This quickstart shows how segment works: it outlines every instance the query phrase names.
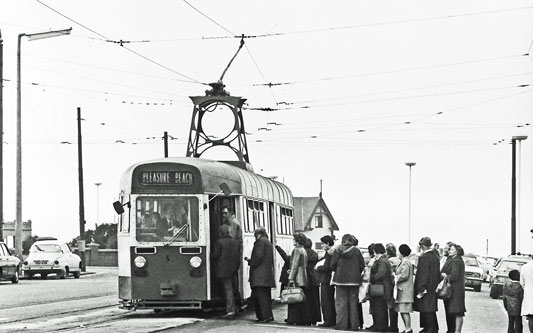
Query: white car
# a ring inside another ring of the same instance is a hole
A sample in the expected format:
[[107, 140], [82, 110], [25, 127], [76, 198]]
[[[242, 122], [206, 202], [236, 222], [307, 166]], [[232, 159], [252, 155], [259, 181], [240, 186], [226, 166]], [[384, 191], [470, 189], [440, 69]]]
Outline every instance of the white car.
[[55, 239], [47, 239], [45, 240], [38, 240], [31, 246], [29, 255], [23, 263], [22, 269], [25, 277], [32, 278], [35, 274], [39, 274], [42, 279], [46, 279], [48, 274], [55, 274], [62, 279], [66, 278], [68, 274], [73, 274], [75, 278], [79, 278], [81, 274], [81, 260], [79, 256], [71, 252], [68, 244], [59, 241]]

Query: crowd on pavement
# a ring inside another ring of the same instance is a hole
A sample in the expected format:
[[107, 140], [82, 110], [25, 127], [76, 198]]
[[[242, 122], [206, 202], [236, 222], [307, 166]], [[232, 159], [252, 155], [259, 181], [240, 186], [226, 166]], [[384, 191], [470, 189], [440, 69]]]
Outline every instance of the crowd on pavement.
[[[370, 259], [366, 265], [355, 236], [346, 233], [337, 244], [332, 236], [326, 235], [320, 238], [324, 254], [321, 259], [312, 248], [312, 241], [300, 232], [293, 237], [294, 250], [288, 255], [279, 245], [275, 247], [284, 262], [279, 281], [283, 289], [298, 289], [304, 295], [298, 303], [288, 303], [286, 324], [291, 325], [332, 327], [338, 330], [384, 332], [400, 332], [398, 322], [401, 317], [404, 328], [403, 333], [412, 333], [411, 318], [413, 312], [419, 312], [420, 332], [435, 333], [439, 330], [437, 315], [439, 297], [444, 303], [447, 333], [461, 333], [465, 311], [465, 264], [462, 258], [465, 250], [458, 244], [448, 241], [441, 254], [428, 236], [421, 238], [418, 244], [418, 255], [413, 255], [411, 248], [406, 244], [401, 244], [398, 248], [393, 244], [373, 243], [368, 248]], [[254, 231], [255, 241], [250, 259], [245, 258], [250, 268], [249, 282], [252, 292], [251, 297], [258, 322], [263, 323], [274, 321], [272, 309], [271, 288], [275, 287], [273, 248], [264, 227], [259, 227]], [[225, 209], [228, 217], [219, 230], [220, 237], [215, 244], [215, 251], [211, 258], [218, 261], [215, 271], [224, 286], [226, 301], [226, 319], [235, 319], [238, 308], [233, 300], [239, 298], [236, 278], [239, 265], [238, 259], [242, 253], [242, 240], [232, 226], [232, 212]], [[504, 287], [504, 305], [509, 317], [509, 333], [522, 332], [522, 316], [526, 316], [530, 332], [533, 332], [533, 261], [522, 267], [522, 274], [515, 270], [508, 273], [512, 281]], [[363, 302], [368, 302], [372, 323], [364, 325], [362, 307]]]

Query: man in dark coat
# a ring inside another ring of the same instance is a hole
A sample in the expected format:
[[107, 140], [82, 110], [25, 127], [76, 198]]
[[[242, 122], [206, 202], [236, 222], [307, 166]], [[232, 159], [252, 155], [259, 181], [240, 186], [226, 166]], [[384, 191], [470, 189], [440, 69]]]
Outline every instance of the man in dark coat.
[[420, 325], [424, 329], [419, 332], [433, 333], [438, 332], [438, 323], [436, 313], [438, 309], [436, 289], [440, 279], [440, 266], [439, 259], [431, 247], [432, 243], [430, 237], [423, 237], [419, 243], [422, 253], [419, 259], [414, 283], [415, 291], [414, 310], [420, 312]]
[[250, 259], [245, 258], [250, 266], [250, 275], [249, 280], [252, 291], [252, 297], [258, 322], [269, 322], [274, 320], [273, 317], [271, 299], [271, 288], [275, 287], [274, 268], [273, 247], [271, 243], [268, 239], [268, 236], [264, 227], [259, 227], [254, 231], [255, 241]]
[[[237, 255], [240, 262], [242, 257], [243, 245], [242, 230], [240, 226], [235, 217], [235, 212], [233, 208], [226, 206], [222, 207], [222, 215], [223, 217], [221, 226], [219, 228], [225, 225], [229, 227], [229, 233], [232, 239], [236, 240], [239, 245], [239, 252]], [[234, 297], [237, 303], [238, 308], [240, 309], [241, 295], [239, 289], [239, 275], [237, 270], [232, 280], [233, 287], [234, 293]]]
[[324, 320], [324, 323], [318, 326], [328, 327], [335, 326], [336, 322], [335, 299], [335, 286], [331, 285], [332, 271], [330, 264], [331, 264], [332, 255], [328, 252], [334, 243], [333, 237], [326, 235], [321, 238], [322, 248], [325, 252], [323, 260], [324, 260], [324, 264], [316, 268], [320, 285], [320, 297], [322, 312]]
[[239, 250], [239, 243], [230, 236], [230, 228], [226, 225], [222, 225], [219, 229], [219, 234], [220, 238], [215, 243], [214, 248], [211, 254], [211, 258], [214, 263], [214, 269], [215, 275], [220, 281], [225, 291], [226, 305], [226, 314], [225, 318], [230, 319], [235, 319], [236, 312], [235, 309], [233, 281], [234, 276], [237, 274], [240, 264]]

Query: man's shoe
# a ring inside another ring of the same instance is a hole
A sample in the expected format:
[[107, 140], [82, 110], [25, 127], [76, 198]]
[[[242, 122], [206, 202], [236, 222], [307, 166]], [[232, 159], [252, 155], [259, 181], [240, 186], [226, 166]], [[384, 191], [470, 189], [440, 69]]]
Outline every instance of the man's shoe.
[[316, 326], [323, 327], [332, 327], [335, 325], [331, 323], [327, 323], [325, 322]]
[[269, 317], [269, 318], [264, 319], [258, 322], [262, 323], [266, 323], [274, 321], [273, 317]]

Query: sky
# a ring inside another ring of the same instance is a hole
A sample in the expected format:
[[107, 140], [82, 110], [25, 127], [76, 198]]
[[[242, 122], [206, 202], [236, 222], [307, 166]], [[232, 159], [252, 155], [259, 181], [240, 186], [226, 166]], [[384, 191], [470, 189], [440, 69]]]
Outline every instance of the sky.
[[[8, 0], [0, 2], [0, 27], [3, 41], [4, 221], [15, 220], [17, 35], [72, 28], [71, 35], [32, 41], [22, 37], [21, 54], [23, 220], [32, 219], [34, 235], [72, 239], [79, 234], [78, 168], [76, 111], [81, 107], [86, 230], [98, 223], [114, 223], [113, 201], [117, 199], [121, 174], [133, 163], [163, 157], [163, 132], [170, 133], [169, 156], [185, 156], [193, 105], [188, 96], [204, 96], [208, 83], [217, 81], [238, 49], [242, 34], [245, 44], [223, 77], [227, 92], [248, 99], [243, 110], [250, 160], [257, 174], [277, 177], [291, 188], [294, 196], [318, 196], [322, 179], [322, 194], [340, 229], [338, 234], [354, 233], [362, 245], [378, 242], [407, 243], [410, 223], [412, 245], [425, 235], [440, 243], [454, 240], [470, 252], [500, 256], [510, 253], [511, 195], [511, 137], [518, 135], [530, 136], [519, 147], [518, 251], [533, 253], [533, 241], [529, 232], [533, 225], [533, 54], [533, 1], [272, 1], [126, 1]], [[214, 114], [209, 126], [216, 133], [228, 119]], [[235, 156], [219, 151], [201, 157], [232, 160]], [[406, 162], [417, 162], [411, 169], [411, 183]]]

